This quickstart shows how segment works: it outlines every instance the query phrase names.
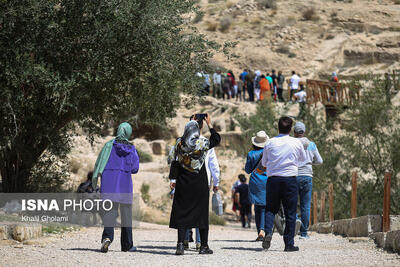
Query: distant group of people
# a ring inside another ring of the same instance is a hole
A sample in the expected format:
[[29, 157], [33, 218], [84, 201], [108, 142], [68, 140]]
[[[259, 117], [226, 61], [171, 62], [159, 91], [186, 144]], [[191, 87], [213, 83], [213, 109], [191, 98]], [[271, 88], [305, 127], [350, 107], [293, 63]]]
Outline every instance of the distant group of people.
[[[203, 77], [204, 81], [202, 85], [205, 96], [209, 94], [212, 89], [212, 96], [215, 97], [225, 99], [236, 99], [236, 101], [247, 101], [254, 102], [266, 99], [283, 102], [285, 101], [283, 94], [285, 78], [281, 71], [276, 72], [273, 68], [270, 73], [262, 74], [260, 70], [253, 71], [246, 69], [236, 78], [233, 72], [230, 70], [225, 73], [222, 72], [218, 67], [211, 78], [209, 74], [197, 72], [198, 77]], [[304, 85], [300, 80], [300, 76], [293, 70], [288, 87], [290, 91], [290, 96], [288, 100], [290, 102], [297, 99], [295, 98], [295, 93], [300, 90], [304, 90]]]

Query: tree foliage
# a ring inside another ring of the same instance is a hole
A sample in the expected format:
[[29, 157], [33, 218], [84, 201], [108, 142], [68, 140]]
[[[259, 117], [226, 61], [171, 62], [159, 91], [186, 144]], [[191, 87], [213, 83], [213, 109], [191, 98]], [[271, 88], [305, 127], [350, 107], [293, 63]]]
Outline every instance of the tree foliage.
[[18, 1], [0, 0], [0, 97], [2, 104], [0, 108], [1, 125], [0, 130], [0, 169], [3, 182], [3, 192], [23, 192], [31, 190], [29, 179], [39, 178], [30, 176], [36, 168], [55, 172], [54, 176], [65, 171], [61, 166], [46, 165], [50, 158], [63, 158], [68, 151], [70, 138], [76, 127], [81, 127], [91, 136], [99, 132], [105, 120], [119, 121], [134, 117], [139, 121], [159, 122], [173, 115], [176, 107], [180, 104], [180, 92], [191, 93], [197, 90], [198, 81], [193, 78], [193, 73], [203, 68], [212, 54], [220, 46], [209, 41], [190, 26], [186, 14], [199, 11], [192, 0], [165, 1], [161, 0], [144, 1], [140, 0], [82, 1], [72, 0], [22, 0]]

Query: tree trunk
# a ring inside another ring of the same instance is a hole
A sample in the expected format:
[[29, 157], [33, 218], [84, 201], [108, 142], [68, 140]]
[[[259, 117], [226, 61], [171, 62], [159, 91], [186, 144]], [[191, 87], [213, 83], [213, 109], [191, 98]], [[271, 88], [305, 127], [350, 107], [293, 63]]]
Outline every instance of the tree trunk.
[[[24, 154], [19, 152], [15, 150], [17, 149], [10, 150], [8, 148], [1, 158], [1, 165], [0, 170], [2, 178], [2, 188], [3, 192], [8, 193], [19, 193], [28, 192], [28, 181], [31, 170], [34, 164], [38, 159], [34, 160], [30, 157], [23, 157]], [[35, 154], [35, 152], [30, 155]], [[23, 153], [27, 153], [26, 151]]]

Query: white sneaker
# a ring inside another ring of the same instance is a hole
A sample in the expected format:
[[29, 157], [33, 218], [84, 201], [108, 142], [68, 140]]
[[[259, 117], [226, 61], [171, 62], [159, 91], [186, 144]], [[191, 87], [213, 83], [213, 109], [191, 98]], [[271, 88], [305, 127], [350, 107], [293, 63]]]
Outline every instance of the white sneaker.
[[302, 240], [306, 240], [310, 239], [310, 236], [308, 235], [304, 236], [300, 236], [299, 239]]
[[109, 238], [105, 238], [102, 243], [101, 250], [101, 252], [106, 253], [108, 252], [108, 249], [111, 243], [111, 240]]

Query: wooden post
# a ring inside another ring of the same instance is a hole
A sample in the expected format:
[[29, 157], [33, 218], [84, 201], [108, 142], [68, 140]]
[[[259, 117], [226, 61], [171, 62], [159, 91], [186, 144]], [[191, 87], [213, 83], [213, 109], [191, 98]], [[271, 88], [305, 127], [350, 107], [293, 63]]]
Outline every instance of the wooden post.
[[318, 214], [317, 216], [318, 210], [318, 206], [317, 202], [318, 194], [317, 192], [313, 192], [313, 224], [319, 223], [318, 222]]
[[321, 194], [320, 211], [320, 220], [321, 222], [325, 222], [325, 203], [326, 193], [323, 191]]
[[331, 184], [333, 183], [329, 184], [329, 218], [330, 222], [334, 221], [334, 206], [333, 199], [334, 201], [333, 190], [333, 184]]
[[352, 177], [352, 190], [351, 207], [351, 216], [352, 218], [356, 218], [357, 216], [357, 172], [353, 172]]
[[384, 182], [384, 194], [383, 213], [382, 229], [384, 233], [390, 230], [390, 197], [391, 177], [391, 173], [387, 172], [385, 173]]

